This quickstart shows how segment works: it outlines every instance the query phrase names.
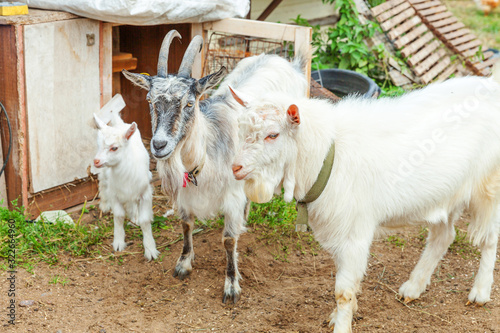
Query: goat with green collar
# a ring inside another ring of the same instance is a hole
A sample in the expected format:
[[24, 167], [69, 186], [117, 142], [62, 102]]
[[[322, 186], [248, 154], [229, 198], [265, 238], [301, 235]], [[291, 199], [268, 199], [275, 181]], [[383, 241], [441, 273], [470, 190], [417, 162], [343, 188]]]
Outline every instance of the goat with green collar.
[[300, 98], [296, 96], [275, 94], [251, 99], [234, 89], [235, 96], [248, 109], [240, 116], [239, 123], [241, 145], [233, 164], [234, 177], [245, 182], [245, 192], [250, 199], [257, 202], [268, 202], [277, 188], [283, 186], [285, 199], [303, 201], [315, 182], [333, 145], [335, 152], [332, 169], [323, 192], [314, 200], [307, 203], [308, 221], [316, 239], [334, 258], [337, 270], [335, 282], [336, 308], [329, 318], [335, 333], [351, 332], [351, 321], [357, 309], [357, 293], [366, 270], [371, 242], [377, 233], [412, 224], [422, 223], [430, 229], [426, 248], [408, 280], [399, 288], [399, 295], [406, 302], [419, 298], [431, 281], [431, 275], [455, 237], [454, 224], [466, 206], [471, 214], [469, 230], [473, 243], [480, 247], [482, 254], [479, 269], [468, 297], [468, 302], [482, 305], [490, 300], [500, 223], [500, 70], [498, 66], [492, 78], [471, 77], [452, 79], [398, 97], [374, 100], [351, 96], [335, 104], [325, 100]]

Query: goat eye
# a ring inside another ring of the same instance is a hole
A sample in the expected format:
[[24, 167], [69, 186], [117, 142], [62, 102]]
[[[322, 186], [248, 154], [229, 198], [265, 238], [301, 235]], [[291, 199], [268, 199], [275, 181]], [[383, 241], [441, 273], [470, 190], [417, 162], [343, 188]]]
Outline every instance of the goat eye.
[[187, 107], [192, 107], [193, 105], [193, 103], [192, 102], [188, 102], [187, 105]]
[[117, 147], [112, 147], [111, 146], [110, 151], [115, 151], [119, 148]]
[[147, 96], [146, 101], [149, 103], [151, 103], [151, 99], [148, 97]]
[[272, 133], [274, 134], [270, 134], [265, 138], [268, 139], [273, 140], [277, 138], [279, 135], [279, 133]]

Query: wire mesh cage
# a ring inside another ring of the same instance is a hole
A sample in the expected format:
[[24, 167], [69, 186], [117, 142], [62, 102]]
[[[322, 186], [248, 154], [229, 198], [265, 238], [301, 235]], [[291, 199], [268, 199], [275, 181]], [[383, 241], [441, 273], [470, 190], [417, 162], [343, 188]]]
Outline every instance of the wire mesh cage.
[[277, 40], [260, 38], [238, 35], [216, 32], [212, 32], [210, 35], [205, 56], [203, 68], [203, 75], [207, 75], [215, 72], [223, 66], [230, 72], [234, 69], [238, 62], [244, 58], [264, 53], [267, 54], [276, 54], [288, 60], [292, 60], [294, 46], [292, 42], [281, 41]]

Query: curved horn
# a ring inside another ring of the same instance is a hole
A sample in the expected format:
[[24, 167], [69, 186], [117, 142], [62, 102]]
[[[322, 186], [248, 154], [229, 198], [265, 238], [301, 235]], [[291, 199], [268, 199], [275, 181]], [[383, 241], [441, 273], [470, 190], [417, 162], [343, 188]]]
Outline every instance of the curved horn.
[[163, 40], [159, 55], [157, 71], [157, 76], [162, 77], [166, 77], [168, 73], [168, 60], [169, 48], [172, 41], [174, 37], [178, 37], [180, 39], [182, 38], [178, 31], [174, 30], [170, 30], [167, 34]]
[[189, 45], [185, 53], [179, 69], [178, 75], [186, 77], [191, 77], [192, 68], [196, 55], [201, 51], [203, 44], [203, 38], [197, 34], [193, 39]]

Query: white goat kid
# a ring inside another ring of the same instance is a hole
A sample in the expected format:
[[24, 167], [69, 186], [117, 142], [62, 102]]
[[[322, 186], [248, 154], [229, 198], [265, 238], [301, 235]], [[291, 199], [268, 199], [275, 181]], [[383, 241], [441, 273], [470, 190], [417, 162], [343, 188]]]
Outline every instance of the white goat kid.
[[[173, 197], [183, 222], [184, 246], [173, 273], [174, 277], [182, 279], [191, 274], [194, 255], [192, 236], [195, 217], [202, 219], [212, 217], [222, 211], [224, 215], [223, 243], [226, 251], [227, 260], [223, 302], [232, 301], [236, 303], [242, 294], [239, 282], [240, 276], [237, 263], [237, 243], [239, 235], [244, 232], [248, 207], [242, 183], [235, 181], [232, 173], [231, 166], [237, 146], [237, 113], [233, 109], [237, 107], [242, 109], [232, 97], [228, 89], [219, 88], [212, 97], [202, 100], [201, 96], [220, 82], [227, 71], [223, 67], [217, 72], [198, 80], [191, 77], [192, 65], [203, 44], [203, 39], [199, 36], [194, 37], [187, 49], [177, 74], [168, 74], [167, 62], [169, 47], [174, 37], [181, 37], [176, 31], [172, 29], [165, 38], [160, 52], [157, 76], [150, 76], [123, 71], [124, 75], [135, 84], [149, 91], [146, 98], [150, 104], [153, 136], [150, 147], [152, 154], [158, 161], [157, 168], [162, 181], [163, 188]], [[261, 55], [242, 60], [220, 86], [233, 86], [255, 97], [270, 91], [288, 91], [296, 95], [304, 96], [308, 84], [302, 71], [306, 56], [299, 56], [292, 64], [277, 56]], [[189, 174], [191, 183], [186, 180]]]
[[125, 239], [124, 220], [126, 216], [134, 223], [140, 226], [143, 233], [143, 244], [145, 251], [145, 256], [148, 260], [156, 259], [159, 253], [156, 248], [155, 241], [152, 234], [151, 223], [153, 218], [152, 205], [152, 195], [153, 191], [151, 183], [152, 176], [149, 170], [149, 155], [142, 142], [140, 134], [135, 122], [130, 125], [123, 122], [117, 115], [114, 119], [112, 127], [107, 125], [94, 115], [95, 122], [98, 128], [98, 151], [94, 160], [94, 166], [101, 169], [98, 174], [100, 197], [100, 207], [103, 212], [112, 211], [114, 216], [114, 234], [113, 247], [115, 251], [123, 251], [127, 245]]
[[478, 245], [482, 253], [479, 269], [468, 298], [471, 303], [484, 304], [490, 300], [500, 223], [500, 71], [497, 67], [493, 78], [472, 77], [453, 79], [392, 99], [368, 100], [350, 96], [334, 105], [327, 101], [274, 95], [251, 101], [239, 96], [248, 106], [247, 112], [240, 117], [240, 140], [243, 144], [233, 166], [235, 178], [244, 179], [247, 196], [253, 201], [264, 202], [271, 198], [274, 188], [282, 182], [285, 186], [285, 198], [301, 200], [313, 185], [331, 145], [335, 143], [335, 157], [331, 174], [325, 189], [318, 199], [308, 204], [309, 223], [317, 240], [334, 258], [337, 270], [335, 286], [336, 310], [332, 313], [330, 324], [335, 324], [335, 332], [350, 332], [353, 313], [357, 310], [356, 294], [360, 291], [360, 283], [366, 270], [370, 245], [377, 230], [389, 229], [423, 221], [429, 228], [427, 245], [409, 280], [400, 287], [399, 294], [407, 302], [419, 297], [429, 284], [432, 273], [454, 238], [454, 223], [465, 207], [471, 212], [469, 232], [474, 244]]

